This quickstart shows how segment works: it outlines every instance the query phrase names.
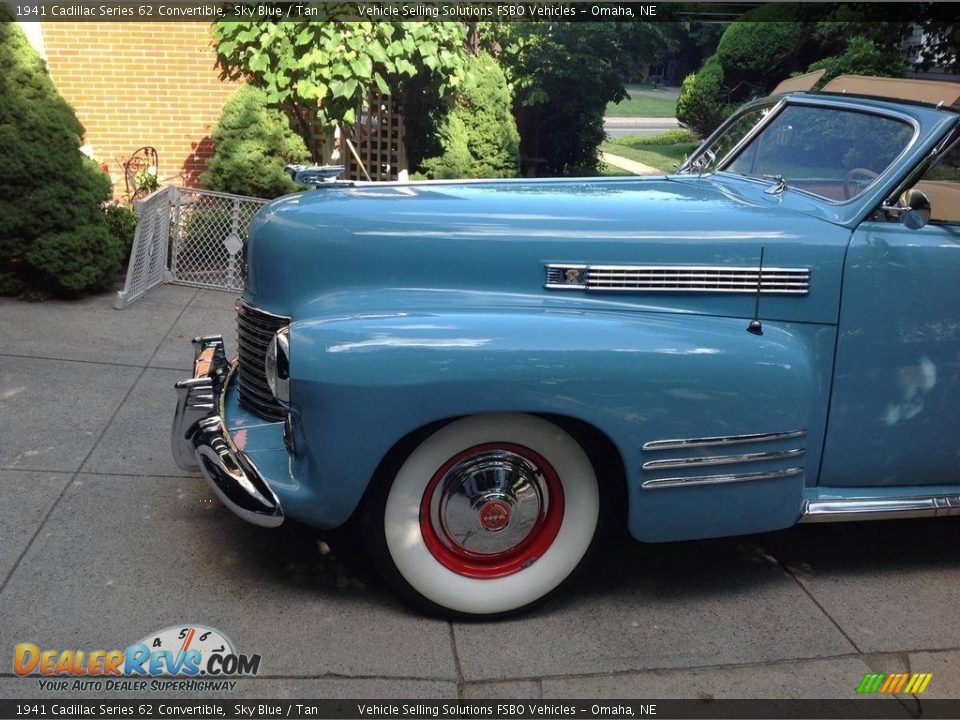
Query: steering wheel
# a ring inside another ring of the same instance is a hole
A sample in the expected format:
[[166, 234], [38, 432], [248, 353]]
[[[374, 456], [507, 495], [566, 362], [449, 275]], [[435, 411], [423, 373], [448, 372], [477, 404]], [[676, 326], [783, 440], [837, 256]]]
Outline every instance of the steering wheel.
[[858, 167], [852, 169], [846, 173], [843, 183], [845, 199], [850, 199], [859, 194], [863, 190], [859, 186], [858, 180], [864, 179], [871, 181], [880, 175], [870, 169]]

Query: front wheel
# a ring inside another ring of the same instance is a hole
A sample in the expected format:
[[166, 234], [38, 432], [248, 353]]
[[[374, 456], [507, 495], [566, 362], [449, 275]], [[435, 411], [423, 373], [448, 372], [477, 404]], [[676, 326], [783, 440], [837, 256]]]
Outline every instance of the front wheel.
[[577, 441], [557, 425], [536, 416], [513, 414], [468, 417], [448, 424], [425, 439], [404, 461], [388, 487], [383, 487], [367, 520], [374, 559], [405, 596], [424, 609], [462, 616], [486, 616], [515, 612], [540, 601], [560, 585], [579, 565], [596, 535], [600, 505], [597, 478], [591, 461]]

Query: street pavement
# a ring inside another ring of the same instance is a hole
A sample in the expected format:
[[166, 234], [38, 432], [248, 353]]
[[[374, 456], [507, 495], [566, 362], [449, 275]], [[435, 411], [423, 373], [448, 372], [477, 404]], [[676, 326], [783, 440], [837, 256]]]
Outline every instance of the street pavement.
[[233, 343], [233, 294], [164, 285], [122, 312], [113, 309], [107, 294], [71, 303], [0, 300], [0, 672], [0, 698], [38, 697], [38, 680], [12, 674], [13, 645], [30, 641], [45, 649], [120, 649], [164, 627], [198, 622], [225, 632], [241, 652], [262, 654], [261, 676], [240, 681], [233, 693], [209, 692], [204, 697], [617, 698], [851, 698], [865, 672], [934, 672], [925, 697], [960, 697], [960, 525], [958, 519], [799, 527], [768, 535], [657, 545], [618, 541], [601, 556], [584, 579], [535, 612], [505, 622], [455, 623], [419, 616], [400, 604], [387, 589], [339, 562], [309, 531], [289, 523], [274, 531], [247, 525], [218, 504], [198, 475], [178, 470], [169, 454], [169, 425], [174, 406], [173, 383], [189, 369], [191, 337], [222, 330]]
[[655, 135], [681, 127], [676, 118], [615, 117], [604, 117], [604, 130], [609, 137], [620, 137], [634, 135]]

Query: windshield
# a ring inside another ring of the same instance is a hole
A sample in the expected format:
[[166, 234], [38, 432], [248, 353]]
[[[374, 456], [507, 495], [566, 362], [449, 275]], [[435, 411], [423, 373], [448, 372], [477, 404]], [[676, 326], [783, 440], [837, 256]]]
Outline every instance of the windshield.
[[[719, 169], [749, 177], [764, 178], [776, 183], [776, 189], [795, 188], [835, 201], [846, 201], [864, 191], [885, 171], [909, 143], [913, 135], [913, 127], [905, 121], [884, 116], [829, 107], [789, 105]], [[738, 122], [729, 128], [736, 131]]]

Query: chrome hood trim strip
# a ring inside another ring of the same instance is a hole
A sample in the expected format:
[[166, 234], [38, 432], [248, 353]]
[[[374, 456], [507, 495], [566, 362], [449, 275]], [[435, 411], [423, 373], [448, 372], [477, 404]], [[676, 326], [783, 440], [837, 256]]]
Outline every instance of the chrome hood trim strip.
[[806, 295], [810, 292], [810, 268], [795, 268], [744, 266], [674, 265], [596, 265], [549, 263], [546, 267], [546, 289], [628, 292], [677, 292]]

